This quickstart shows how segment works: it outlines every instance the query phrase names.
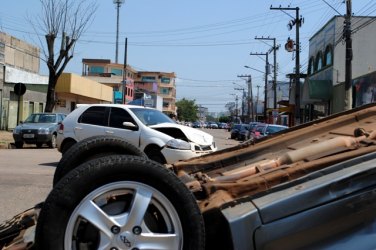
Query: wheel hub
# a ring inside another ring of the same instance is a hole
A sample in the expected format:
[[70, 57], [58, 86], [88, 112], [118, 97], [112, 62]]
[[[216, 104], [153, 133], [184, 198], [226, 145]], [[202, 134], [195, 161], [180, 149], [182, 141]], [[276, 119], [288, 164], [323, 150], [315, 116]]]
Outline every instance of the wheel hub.
[[121, 233], [118, 237], [117, 235], [117, 243], [120, 247], [121, 245], [121, 249], [133, 249], [136, 242], [136, 240], [134, 234], [131, 232], [127, 232], [129, 231]]

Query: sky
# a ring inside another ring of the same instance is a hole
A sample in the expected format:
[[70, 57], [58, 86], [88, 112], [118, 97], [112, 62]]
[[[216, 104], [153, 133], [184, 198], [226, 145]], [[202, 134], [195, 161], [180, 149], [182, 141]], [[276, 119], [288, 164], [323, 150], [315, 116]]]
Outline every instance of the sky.
[[[277, 45], [281, 45], [277, 53], [277, 81], [286, 80], [286, 74], [293, 72], [295, 65], [295, 54], [284, 49], [284, 45], [289, 37], [295, 40], [295, 28], [288, 30], [287, 25], [295, 16], [295, 10], [282, 11], [269, 9], [272, 7], [299, 7], [299, 12], [304, 21], [300, 29], [301, 55], [300, 53], [301, 72], [306, 73], [308, 63], [309, 39], [329, 20], [335, 15], [346, 13], [346, 5], [344, 0], [198, 0], [125, 0], [120, 9], [119, 40], [119, 63], [123, 63], [125, 38], [128, 40], [127, 63], [135, 69], [141, 71], [176, 72], [177, 101], [186, 98], [208, 108], [210, 112], [226, 111], [225, 104], [235, 101], [235, 95], [241, 96], [241, 88], [247, 88], [245, 79], [240, 75], [252, 75], [253, 95], [257, 94], [257, 85], [261, 86], [259, 96], [263, 99], [265, 56], [250, 55], [250, 53], [267, 53], [273, 45], [272, 41], [254, 39], [255, 37], [276, 38]], [[112, 0], [88, 0], [98, 4], [98, 9], [93, 17], [93, 21], [77, 43], [74, 56], [64, 71], [82, 75], [82, 58], [109, 59], [115, 63], [116, 33], [116, 8]], [[32, 29], [28, 18], [42, 14], [39, 0], [2, 0], [0, 12], [0, 31], [41, 47], [39, 40], [44, 37]], [[353, 15], [366, 16], [374, 16], [376, 12], [376, 0], [357, 0], [352, 2]], [[46, 66], [41, 61], [41, 74], [47, 74]], [[273, 56], [269, 55], [269, 62], [273, 64]], [[245, 64], [253, 69], [245, 68]]]

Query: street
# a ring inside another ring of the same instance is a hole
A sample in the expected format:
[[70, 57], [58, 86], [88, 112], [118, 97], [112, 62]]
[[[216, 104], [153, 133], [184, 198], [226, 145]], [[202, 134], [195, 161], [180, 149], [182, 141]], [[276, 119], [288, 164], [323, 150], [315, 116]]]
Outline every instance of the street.
[[[39, 149], [35, 148], [26, 148], [24, 149], [0, 149], [0, 212], [0, 223], [27, 209], [44, 200], [50, 191], [52, 186], [52, 179], [56, 166], [62, 155], [55, 149], [43, 148]], [[221, 129], [201, 129], [215, 136], [216, 143], [219, 150], [237, 145], [239, 142], [229, 139], [229, 131]]]

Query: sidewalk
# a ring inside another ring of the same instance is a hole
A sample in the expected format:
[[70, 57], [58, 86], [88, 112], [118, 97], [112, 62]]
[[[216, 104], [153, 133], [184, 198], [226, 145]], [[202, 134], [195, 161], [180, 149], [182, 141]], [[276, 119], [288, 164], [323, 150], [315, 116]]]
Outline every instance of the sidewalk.
[[0, 149], [6, 149], [10, 148], [10, 143], [14, 143], [13, 136], [12, 137], [12, 132], [0, 130]]

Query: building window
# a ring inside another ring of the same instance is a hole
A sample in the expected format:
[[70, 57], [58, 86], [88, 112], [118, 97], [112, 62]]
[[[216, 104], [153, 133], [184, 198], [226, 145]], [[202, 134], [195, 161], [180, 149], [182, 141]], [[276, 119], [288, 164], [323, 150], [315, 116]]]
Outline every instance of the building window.
[[170, 102], [163, 102], [163, 106], [164, 108], [168, 108], [170, 104], [168, 103]]
[[96, 74], [104, 73], [104, 67], [98, 66], [93, 66], [89, 68], [89, 73], [98, 73]]
[[314, 69], [314, 57], [311, 57], [309, 61], [308, 72], [309, 75], [313, 74], [315, 70]]
[[321, 51], [317, 53], [316, 59], [316, 63], [315, 67], [316, 71], [318, 71], [322, 69], [323, 63], [322, 57], [322, 53]]
[[328, 65], [332, 65], [332, 54], [333, 54], [332, 50], [332, 46], [330, 45], [329, 44], [326, 48], [325, 53], [325, 62], [324, 60], [325, 66]]
[[161, 88], [160, 91], [161, 94], [168, 95], [169, 93], [169, 89], [167, 88]]
[[156, 80], [157, 79], [153, 76], [143, 76], [141, 79], [142, 82], [155, 82]]
[[163, 77], [161, 79], [161, 83], [164, 83], [169, 84], [171, 80], [169, 79], [171, 78]]
[[111, 72], [113, 75], [122, 76], [123, 72], [123, 70], [119, 69], [111, 69]]

